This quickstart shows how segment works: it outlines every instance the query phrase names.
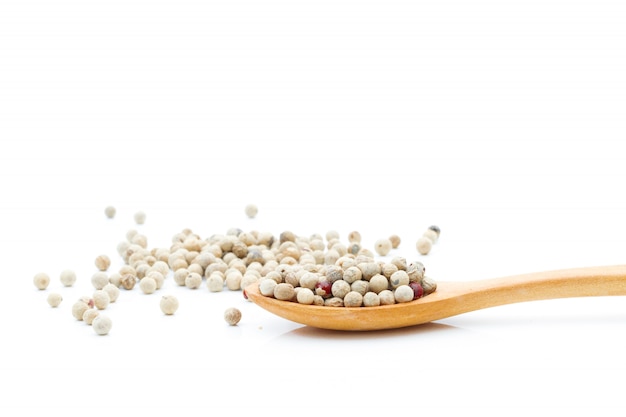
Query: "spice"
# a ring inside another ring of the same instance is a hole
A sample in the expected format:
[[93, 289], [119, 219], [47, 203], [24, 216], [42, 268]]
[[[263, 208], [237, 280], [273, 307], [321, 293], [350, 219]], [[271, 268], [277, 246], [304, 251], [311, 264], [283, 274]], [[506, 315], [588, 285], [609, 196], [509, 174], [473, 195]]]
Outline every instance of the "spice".
[[45, 290], [48, 286], [50, 282], [50, 278], [48, 274], [41, 272], [36, 274], [35, 273], [33, 280], [35, 286], [40, 290]]
[[383, 238], [377, 240], [374, 245], [374, 248], [377, 254], [381, 256], [386, 256], [390, 251], [392, 247], [392, 245], [391, 241], [387, 238]]
[[362, 304], [363, 300], [363, 296], [361, 293], [354, 291], [350, 291], [345, 295], [343, 299], [344, 305], [346, 307], [360, 307]]
[[88, 309], [83, 313], [82, 320], [83, 321], [88, 325], [92, 325], [94, 319], [99, 315], [99, 311], [96, 309]]
[[256, 205], [252, 204], [248, 204], [245, 208], [245, 213], [247, 217], [252, 218], [256, 217], [256, 216], [258, 213], [258, 208]]
[[151, 294], [155, 292], [157, 288], [157, 284], [155, 280], [153, 278], [149, 277], [143, 277], [139, 282], [139, 286], [141, 290], [144, 294]]
[[171, 295], [164, 295], [160, 301], [160, 307], [163, 313], [167, 315], [172, 315], [176, 312], [179, 307], [179, 301], [175, 296]]
[[109, 218], [114, 218], [114, 217], [116, 213], [116, 208], [113, 206], [106, 206], [104, 212], [106, 217]]
[[63, 299], [61, 295], [57, 293], [50, 293], [47, 298], [48, 303], [51, 307], [55, 308], [59, 306]]
[[66, 269], [61, 272], [60, 276], [60, 280], [62, 284], [66, 287], [71, 287], [76, 281], [76, 275], [74, 271], [72, 270]]
[[73, 304], [72, 309], [72, 314], [77, 320], [82, 321], [84, 312], [91, 307], [85, 302], [81, 300], [78, 300]]
[[136, 283], [137, 279], [135, 275], [129, 273], [124, 275], [123, 275], [121, 279], [120, 280], [121, 286], [127, 290], [132, 290], [134, 287]]
[[242, 316], [241, 311], [236, 308], [232, 307], [225, 309], [224, 316], [224, 318], [227, 323], [232, 326], [234, 326], [238, 324], [241, 319]]
[[185, 279], [185, 286], [188, 288], [192, 289], [196, 289], [200, 287], [202, 283], [202, 277], [200, 274], [192, 272], [193, 273], [189, 273]]
[[427, 255], [430, 251], [432, 247], [432, 241], [426, 237], [421, 237], [417, 240], [416, 245], [416, 247], [418, 252], [423, 255]]
[[142, 211], [139, 211], [135, 213], [134, 216], [135, 223], [141, 225], [145, 223], [146, 218], [146, 214]]
[[363, 297], [363, 306], [366, 307], [372, 307], [379, 306], [380, 304], [380, 298], [378, 294], [374, 292], [367, 292]]
[[393, 234], [388, 238], [391, 243], [393, 249], [397, 249], [399, 246], [401, 242], [401, 239], [399, 235]]
[[97, 272], [93, 274], [91, 278], [91, 282], [93, 286], [96, 290], [100, 290], [104, 288], [108, 283], [109, 285], [109, 279], [108, 275], [104, 272]]
[[111, 261], [109, 257], [108, 256], [103, 254], [96, 257], [94, 262], [99, 271], [104, 271], [108, 270], [109, 266], [111, 265]]
[[437, 239], [438, 239], [438, 235], [435, 231], [431, 229], [427, 229], [423, 234], [423, 237], [425, 237], [429, 239], [433, 244], [436, 243]]
[[103, 288], [104, 292], [105, 290], [109, 296], [110, 302], [113, 303], [116, 301], [119, 296], [120, 292], [119, 288], [115, 285], [111, 283], [109, 283]]
[[412, 288], [408, 285], [400, 285], [395, 289], [394, 294], [395, 299], [397, 303], [402, 303], [412, 301], [414, 298], [414, 292]]
[[107, 335], [110, 331], [112, 327], [112, 323], [111, 319], [107, 316], [100, 314], [96, 317], [95, 317], [92, 323], [92, 326], [97, 335]]
[[353, 231], [348, 234], [348, 241], [351, 243], [360, 243], [362, 239], [361, 233], [357, 231]]
[[101, 289], [102, 290], [96, 290], [93, 294], [92, 300], [93, 298], [94, 305], [97, 309], [102, 310], [107, 308], [110, 302], [110, 298], [108, 292]]

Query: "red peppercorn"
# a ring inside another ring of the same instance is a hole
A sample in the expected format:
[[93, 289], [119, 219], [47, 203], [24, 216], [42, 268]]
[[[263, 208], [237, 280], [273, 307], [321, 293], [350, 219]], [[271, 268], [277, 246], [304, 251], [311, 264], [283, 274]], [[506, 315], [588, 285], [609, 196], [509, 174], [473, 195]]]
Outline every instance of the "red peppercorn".
[[414, 300], [422, 297], [424, 293], [424, 290], [422, 286], [417, 282], [410, 282], [409, 285], [413, 290], [414, 294]]

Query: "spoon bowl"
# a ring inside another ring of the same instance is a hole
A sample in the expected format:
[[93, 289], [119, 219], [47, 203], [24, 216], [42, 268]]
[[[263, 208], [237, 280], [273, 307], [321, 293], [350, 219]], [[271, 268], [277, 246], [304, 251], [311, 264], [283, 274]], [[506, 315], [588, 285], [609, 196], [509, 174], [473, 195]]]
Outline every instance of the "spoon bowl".
[[245, 288], [245, 294], [249, 300], [271, 313], [291, 321], [310, 326], [325, 329], [351, 331], [364, 331], [399, 328], [422, 324], [469, 312], [507, 304], [539, 300], [592, 296], [609, 296], [626, 295], [626, 265], [616, 265], [565, 269], [516, 275], [499, 278], [462, 282], [437, 282], [437, 288], [434, 293], [410, 302], [374, 307], [331, 307], [300, 304], [296, 302], [279, 300], [262, 295], [259, 291], [258, 283], [252, 284]]

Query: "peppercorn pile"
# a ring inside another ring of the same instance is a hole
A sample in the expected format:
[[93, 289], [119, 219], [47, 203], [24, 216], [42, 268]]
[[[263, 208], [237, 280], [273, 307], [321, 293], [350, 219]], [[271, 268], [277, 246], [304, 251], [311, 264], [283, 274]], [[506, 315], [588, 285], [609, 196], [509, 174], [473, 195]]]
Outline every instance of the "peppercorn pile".
[[[357, 230], [348, 234], [348, 245], [341, 242], [338, 231], [332, 230], [323, 235], [300, 236], [285, 230], [277, 236], [270, 232], [246, 231], [232, 227], [223, 234], [215, 234], [205, 238], [187, 228], [173, 235], [169, 246], [149, 248], [147, 236], [132, 228], [117, 245], [116, 250], [124, 264], [116, 272], [110, 272], [111, 260], [106, 254], [97, 255], [94, 262], [97, 270], [90, 279], [95, 291], [91, 296], [84, 296], [72, 305], [72, 316], [93, 326], [97, 334], [106, 335], [111, 328], [111, 320], [99, 313], [117, 300], [121, 291], [131, 291], [138, 287], [145, 295], [159, 292], [168, 276], [172, 278], [176, 285], [196, 290], [204, 286], [211, 292], [219, 292], [225, 289], [237, 291], [258, 282], [261, 294], [281, 300], [323, 306], [367, 307], [407, 302], [426, 296], [436, 290], [436, 282], [425, 275], [425, 266], [419, 261], [408, 263], [404, 257], [394, 257], [388, 261], [376, 260], [373, 252], [361, 246], [361, 235]], [[400, 236], [393, 235], [375, 241], [374, 250], [379, 256], [385, 256], [400, 245]], [[173, 315], [178, 308], [178, 300], [173, 295], [163, 295], [159, 306], [165, 315]], [[36, 288], [45, 291], [50, 281], [49, 274], [38, 272], [33, 279]], [[68, 269], [61, 272], [60, 279], [64, 286], [72, 286], [76, 281], [76, 273]], [[440, 231], [438, 227], [432, 225], [419, 240], [427, 239], [431, 245], [438, 239]], [[53, 293], [47, 298], [51, 307], [58, 307], [63, 299], [60, 294]], [[229, 309], [224, 319], [233, 326], [242, 318]], [[256, 206], [247, 206], [245, 212], [248, 217], [254, 217], [258, 211]], [[133, 217], [138, 225], [145, 223], [145, 213], [139, 212]], [[104, 210], [107, 218], [115, 217], [115, 208], [109, 206]]]

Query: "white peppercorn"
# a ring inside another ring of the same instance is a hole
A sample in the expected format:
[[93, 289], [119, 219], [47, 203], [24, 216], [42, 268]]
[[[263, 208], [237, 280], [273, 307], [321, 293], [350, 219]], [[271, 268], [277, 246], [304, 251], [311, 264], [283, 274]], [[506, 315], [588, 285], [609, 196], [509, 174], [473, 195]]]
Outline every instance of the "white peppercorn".
[[348, 234], [348, 241], [351, 243], [360, 243], [362, 239], [361, 233], [357, 231], [353, 231]]
[[109, 279], [108, 275], [104, 272], [97, 272], [93, 274], [91, 278], [91, 282], [93, 286], [96, 290], [100, 290], [109, 283]]
[[82, 321], [83, 321], [88, 325], [92, 325], [94, 319], [100, 314], [98, 309], [87, 309], [83, 314]]
[[114, 218], [116, 213], [116, 208], [113, 206], [106, 206], [104, 212], [106, 217], [112, 219], [110, 218]]
[[394, 273], [398, 271], [398, 267], [395, 264], [391, 263], [386, 263], [382, 266], [381, 271], [382, 275], [383, 275], [388, 278]]
[[438, 235], [435, 231], [431, 229], [426, 229], [428, 230], [424, 231], [423, 236], [424, 237], [428, 238], [433, 244], [436, 243], [438, 236]]
[[399, 270], [392, 274], [390, 278], [389, 279], [389, 283], [391, 287], [391, 289], [396, 289], [401, 286], [404, 285], [408, 285], [410, 281], [409, 276], [406, 271]]
[[120, 279], [121, 286], [127, 290], [132, 290], [134, 287], [136, 283], [137, 279], [135, 275], [129, 273], [122, 276], [121, 281]]
[[111, 319], [107, 316], [100, 314], [96, 317], [95, 317], [92, 323], [92, 326], [97, 335], [107, 335], [110, 331], [112, 327], [112, 323]]
[[113, 303], [118, 299], [120, 292], [119, 288], [115, 285], [111, 283], [109, 283], [102, 289], [107, 292], [109, 296], [110, 302]]
[[248, 204], [245, 208], [245, 213], [247, 217], [252, 218], [256, 217], [256, 216], [258, 213], [258, 208], [256, 205], [252, 204]]
[[300, 286], [314, 290], [316, 285], [319, 281], [319, 276], [315, 273], [310, 272], [306, 272], [300, 277], [299, 282]]
[[375, 275], [381, 273], [381, 265], [376, 262], [361, 262], [356, 266], [361, 270], [362, 274], [362, 279], [368, 281]]
[[102, 290], [98, 290], [94, 291], [92, 299], [93, 299], [94, 305], [98, 310], [102, 310], [107, 308], [110, 303], [110, 299], [109, 295], [107, 291], [100, 289]]
[[206, 280], [206, 284], [210, 292], [220, 292], [223, 290], [224, 286], [224, 280], [220, 274], [218, 273], [212, 273]]
[[395, 297], [393, 292], [392, 291], [387, 289], [388, 290], [384, 290], [379, 293], [378, 292], [380, 303], [380, 305], [391, 305], [396, 303]]
[[241, 311], [236, 308], [232, 307], [225, 309], [224, 316], [224, 318], [227, 323], [232, 326], [233, 326], [237, 325], [240, 321], [242, 316]]
[[55, 308], [59, 306], [63, 299], [61, 295], [57, 293], [50, 293], [47, 298], [48, 303], [51, 307]]
[[145, 212], [141, 211], [139, 211], [134, 214], [134, 219], [136, 223], [140, 225], [144, 224], [146, 219], [146, 215]]
[[375, 241], [374, 248], [377, 254], [382, 256], [386, 256], [390, 251], [392, 247], [392, 245], [391, 241], [387, 238], [382, 238]]
[[374, 292], [367, 292], [363, 297], [363, 299], [362, 303], [364, 307], [370, 307], [379, 306], [380, 304], [380, 298], [378, 294]]
[[172, 315], [176, 312], [179, 307], [179, 301], [175, 296], [171, 295], [163, 295], [160, 301], [160, 307], [163, 313], [167, 315]]
[[313, 304], [315, 297], [315, 295], [312, 290], [308, 288], [304, 288], [300, 287], [299, 291], [297, 291], [297, 295], [296, 296], [298, 303], [308, 305]]
[[146, 276], [139, 281], [139, 286], [141, 290], [144, 294], [151, 294], [155, 292], [157, 288], [156, 289], [157, 285], [156, 282], [153, 278]]
[[399, 235], [393, 234], [388, 238], [391, 243], [392, 249], [397, 249], [399, 246], [401, 242], [401, 239]]
[[64, 287], [69, 287], [73, 286], [76, 281], [77, 278], [75, 272], [72, 270], [66, 269], [61, 272], [60, 276], [60, 280]]
[[274, 295], [274, 288], [279, 284], [274, 280], [265, 278], [260, 281], [259, 288], [259, 290], [263, 295], [273, 297]]
[[280, 283], [275, 286], [274, 291], [274, 298], [279, 300], [288, 301], [293, 299], [295, 295], [294, 287], [290, 284], [284, 283]]
[[416, 243], [416, 247], [418, 252], [423, 255], [427, 255], [430, 251], [432, 247], [432, 241], [426, 237], [423, 237], [423, 236], [418, 239]]
[[418, 261], [413, 261], [407, 268], [407, 273], [411, 282], [420, 282], [424, 277], [425, 272], [425, 268], [423, 264]]
[[406, 258], [397, 256], [399, 257], [395, 257], [389, 262], [395, 265], [398, 269], [399, 270], [406, 270], [407, 268], [407, 262]]
[[162, 288], [165, 279], [162, 273], [160, 272], [155, 270], [151, 270], [144, 278], [150, 278], [154, 280], [156, 285], [156, 290]]
[[35, 274], [33, 278], [34, 285], [40, 290], [45, 290], [48, 286], [50, 282], [50, 278], [48, 274], [41, 272], [36, 274]]
[[412, 288], [410, 286], [406, 285], [399, 285], [394, 291], [394, 296], [397, 303], [402, 303], [412, 301], [414, 298], [414, 292]]
[[431, 278], [427, 276], [424, 276], [420, 283], [424, 291], [424, 296], [425, 296], [432, 293], [436, 291], [437, 285], [436, 281]]
[[358, 281], [354, 281], [351, 285], [351, 290], [359, 293], [363, 295], [369, 291], [369, 282], [364, 280], [356, 280]]
[[370, 279], [369, 283], [369, 287], [370, 291], [379, 294], [381, 291], [386, 290], [389, 288], [389, 283], [388, 279], [384, 276], [380, 274], [377, 274]]
[[332, 297], [330, 298], [324, 299], [324, 306], [337, 307], [344, 307], [343, 298], [336, 297]]
[[185, 286], [188, 288], [192, 289], [196, 289], [200, 287], [202, 283], [202, 277], [200, 274], [191, 272], [193, 273], [189, 273], [185, 279]]
[[363, 276], [361, 269], [355, 266], [354, 266], [347, 268], [343, 273], [343, 280], [349, 284], [350, 284], [358, 280], [361, 280]]
[[227, 288], [232, 291], [236, 291], [241, 290], [241, 282], [243, 278], [243, 274], [239, 270], [233, 269], [228, 272], [225, 277], [224, 281]]
[[94, 263], [96, 267], [97, 267], [99, 271], [107, 271], [111, 264], [111, 260], [110, 259], [107, 255], [103, 254], [96, 257]]
[[354, 291], [349, 291], [343, 298], [344, 306], [347, 307], [360, 307], [362, 304], [363, 300], [363, 296], [361, 293]]
[[117, 273], [119, 272], [113, 272], [109, 277], [109, 283], [119, 288], [121, 285], [121, 274]]
[[72, 314], [77, 320], [82, 321], [84, 312], [91, 307], [85, 302], [81, 300], [78, 300], [73, 304], [72, 309]]
[[336, 281], [332, 284], [331, 291], [332, 295], [335, 297], [343, 299], [343, 298], [347, 293], [351, 291], [351, 288], [349, 283], [344, 280], [338, 280], [340, 281]]

